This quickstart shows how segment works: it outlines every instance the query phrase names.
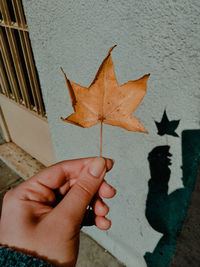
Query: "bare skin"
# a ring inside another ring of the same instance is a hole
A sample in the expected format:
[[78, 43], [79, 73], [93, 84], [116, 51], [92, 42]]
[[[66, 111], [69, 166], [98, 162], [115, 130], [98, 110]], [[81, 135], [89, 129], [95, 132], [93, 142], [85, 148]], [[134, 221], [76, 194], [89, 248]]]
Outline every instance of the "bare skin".
[[[105, 217], [109, 211], [108, 206], [103, 202], [102, 198], [113, 198], [117, 191], [104, 180], [105, 174], [113, 167], [113, 162], [111, 159], [95, 158], [86, 158], [60, 162], [43, 170], [17, 187], [8, 191], [4, 197], [0, 225], [0, 244], [27, 251], [43, 258], [57, 265], [71, 267], [75, 266], [78, 254], [79, 244], [80, 228], [87, 208], [94, 196], [97, 196], [93, 204], [93, 211], [95, 214], [95, 223], [96, 227], [102, 230], [108, 230], [111, 226], [111, 221]], [[63, 199], [55, 206], [54, 204], [56, 199], [55, 190], [61, 195], [63, 195]]]

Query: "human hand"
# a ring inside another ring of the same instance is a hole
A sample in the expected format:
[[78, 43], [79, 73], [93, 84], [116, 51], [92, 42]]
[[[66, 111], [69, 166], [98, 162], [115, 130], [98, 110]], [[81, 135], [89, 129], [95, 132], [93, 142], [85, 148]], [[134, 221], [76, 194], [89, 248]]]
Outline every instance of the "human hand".
[[[78, 254], [80, 229], [86, 210], [96, 194], [96, 198], [93, 202], [93, 211], [95, 215], [95, 223], [98, 228], [104, 230], [110, 229], [111, 221], [105, 217], [109, 210], [108, 206], [102, 201], [102, 198], [112, 198], [117, 191], [107, 183], [104, 179], [106, 172], [112, 168], [114, 162], [110, 159], [96, 158], [86, 158], [60, 162], [43, 170], [17, 187], [7, 192], [4, 198], [3, 203], [0, 225], [0, 244], [26, 251], [61, 266], [75, 266]], [[63, 196], [63, 198], [55, 207], [56, 199], [56, 192]]]

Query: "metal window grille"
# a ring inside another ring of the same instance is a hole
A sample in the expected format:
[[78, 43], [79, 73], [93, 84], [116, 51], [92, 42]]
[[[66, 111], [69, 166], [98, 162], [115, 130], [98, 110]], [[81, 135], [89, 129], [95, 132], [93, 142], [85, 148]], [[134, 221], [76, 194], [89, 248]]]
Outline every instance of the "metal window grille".
[[45, 115], [45, 109], [40, 88], [39, 81], [36, 69], [29, 37], [28, 29], [25, 18], [21, 0], [0, 0], [0, 36], [1, 34], [0, 43], [1, 50], [0, 63], [0, 73], [1, 77], [0, 84], [0, 93], [31, 110], [44, 117]]

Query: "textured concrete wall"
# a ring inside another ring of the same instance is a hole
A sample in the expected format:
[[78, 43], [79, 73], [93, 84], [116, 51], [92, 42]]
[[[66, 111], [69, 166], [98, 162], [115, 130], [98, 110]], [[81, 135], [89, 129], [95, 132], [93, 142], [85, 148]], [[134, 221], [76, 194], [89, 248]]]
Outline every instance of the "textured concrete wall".
[[64, 0], [57, 1], [51, 0], [23, 0], [25, 12], [29, 28], [36, 63], [38, 70], [53, 141], [57, 161], [65, 159], [98, 155], [99, 147], [99, 125], [88, 129], [84, 129], [61, 122], [60, 117], [72, 114], [72, 109], [64, 78], [60, 70], [61, 65], [70, 79], [87, 87], [91, 82], [102, 60], [111, 46], [117, 44], [116, 48], [112, 53], [116, 74], [119, 84], [136, 79], [147, 73], [151, 73], [148, 85], [148, 91], [142, 103], [135, 113], [149, 132], [149, 135], [129, 132], [119, 128], [105, 125], [103, 137], [103, 155], [114, 158], [116, 163], [114, 168], [107, 178], [117, 189], [118, 193], [115, 199], [107, 202], [110, 206], [110, 217], [113, 222], [111, 230], [104, 232], [91, 228], [86, 230], [89, 234], [128, 266], [141, 267], [146, 266], [143, 257], [146, 251], [152, 251], [160, 238], [161, 234], [153, 230], [145, 218], [145, 205], [148, 189], [148, 181], [150, 176], [147, 158], [149, 152], [156, 146], [168, 143], [171, 147], [171, 151], [173, 155], [172, 174], [169, 183], [169, 192], [181, 186], [181, 142], [180, 138], [169, 137], [167, 141], [165, 137], [158, 137], [154, 119], [160, 121], [165, 107], [170, 119], [182, 119], [176, 133], [180, 134], [185, 129], [195, 129], [199, 127], [199, 106], [200, 91], [199, 87], [200, 37], [199, 25], [200, 7], [199, 0], [163, 0], [143, 1], [129, 0], [101, 0], [82, 1]]

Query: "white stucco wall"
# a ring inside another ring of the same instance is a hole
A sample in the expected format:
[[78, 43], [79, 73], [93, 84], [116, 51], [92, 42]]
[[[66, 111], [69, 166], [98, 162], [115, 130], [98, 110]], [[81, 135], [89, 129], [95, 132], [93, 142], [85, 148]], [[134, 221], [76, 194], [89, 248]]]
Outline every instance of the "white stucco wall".
[[[119, 84], [136, 79], [147, 73], [151, 73], [148, 85], [148, 91], [142, 103], [134, 114], [138, 117], [149, 132], [149, 135], [125, 131], [120, 128], [105, 125], [103, 136], [103, 155], [116, 159], [115, 167], [108, 175], [107, 180], [119, 191], [115, 199], [107, 201], [110, 207], [109, 217], [113, 223], [111, 230], [105, 232], [92, 228], [85, 230], [97, 241], [128, 266], [135, 267], [141, 267], [146, 266], [143, 257], [146, 251], [153, 251], [161, 235], [153, 230], [149, 225], [145, 217], [145, 203], [148, 190], [148, 181], [150, 176], [147, 158], [149, 152], [157, 145], [167, 144], [166, 137], [158, 137], [154, 119], [160, 121], [165, 107], [170, 119], [182, 119], [176, 133], [180, 134], [185, 129], [195, 129], [199, 127], [199, 106], [200, 90], [199, 86], [200, 38], [200, 4], [199, 0], [155, 0], [151, 1], [121, 0], [114, 1], [106, 0], [99, 1], [63, 0], [58, 1], [50, 0], [23, 0], [24, 7], [42, 90], [50, 127], [57, 161], [80, 157], [94, 156], [99, 154], [99, 125], [88, 129], [83, 129], [60, 121], [60, 116], [67, 116], [73, 112], [63, 76], [60, 70], [61, 65], [70, 79], [86, 87], [90, 84], [107, 51], [112, 45], [118, 44], [112, 53], [116, 74]], [[173, 157], [172, 173], [169, 185], [171, 191], [181, 186], [181, 138], [168, 137], [168, 141]]]

